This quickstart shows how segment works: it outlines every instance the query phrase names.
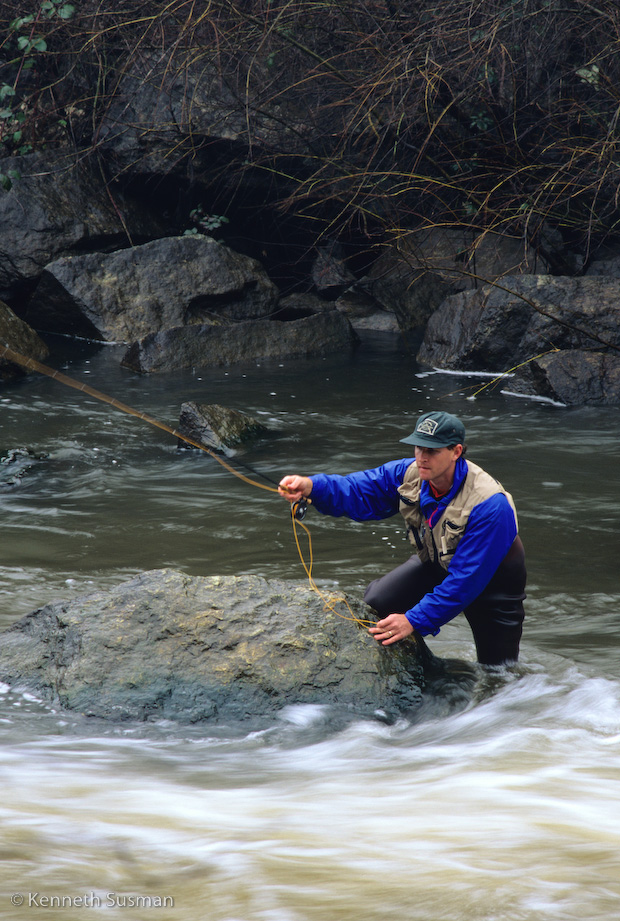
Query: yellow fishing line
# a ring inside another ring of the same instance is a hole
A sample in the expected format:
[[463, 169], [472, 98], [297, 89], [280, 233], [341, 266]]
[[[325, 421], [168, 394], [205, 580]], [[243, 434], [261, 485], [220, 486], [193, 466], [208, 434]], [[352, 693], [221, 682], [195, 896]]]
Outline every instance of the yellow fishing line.
[[[306, 525], [297, 519], [295, 514], [298, 503], [294, 503], [291, 507], [291, 514], [294, 538], [300, 560], [308, 578], [309, 583], [314, 592], [319, 596], [324, 603], [324, 607], [342, 619], [351, 620], [362, 626], [375, 626], [376, 621], [365, 620], [357, 617], [352, 610], [349, 603], [345, 597], [338, 599], [329, 596], [320, 590], [312, 576], [313, 559], [312, 540], [310, 532]], [[306, 534], [308, 542], [309, 563], [306, 563], [300, 544], [297, 526], [301, 527]], [[338, 603], [344, 604], [349, 612], [348, 616], [341, 613], [333, 606]]]

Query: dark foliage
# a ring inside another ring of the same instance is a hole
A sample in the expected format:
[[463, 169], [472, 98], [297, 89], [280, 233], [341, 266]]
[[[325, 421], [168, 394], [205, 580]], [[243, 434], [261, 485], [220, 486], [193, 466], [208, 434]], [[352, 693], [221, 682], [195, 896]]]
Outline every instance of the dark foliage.
[[[5, 155], [45, 144], [75, 143], [83, 151], [97, 151], [99, 128], [125, 77], [140, 54], [165, 53], [176, 70], [200, 66], [215, 68], [248, 129], [242, 154], [225, 163], [242, 184], [245, 171], [264, 171], [281, 206], [315, 223], [317, 238], [353, 230], [371, 240], [397, 238], [418, 225], [467, 225], [478, 235], [490, 230], [510, 233], [535, 244], [551, 228], [587, 259], [591, 249], [618, 230], [620, 175], [620, 8], [616, 0], [232, 0], [167, 0], [113, 0], [105, 5], [86, 0], [70, 9], [58, 0], [29, 0], [18, 5], [2, 0], [0, 7], [2, 33], [0, 87], [4, 86], [1, 138]], [[189, 159], [214, 139], [198, 132], [182, 155]], [[266, 119], [283, 132], [260, 130]]]

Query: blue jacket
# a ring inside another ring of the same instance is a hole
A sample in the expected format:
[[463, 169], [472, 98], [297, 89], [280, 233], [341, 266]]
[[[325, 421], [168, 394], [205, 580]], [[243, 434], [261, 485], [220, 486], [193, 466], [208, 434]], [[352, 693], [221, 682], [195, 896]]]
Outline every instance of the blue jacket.
[[[457, 547], [444, 580], [404, 614], [420, 635], [437, 634], [441, 626], [455, 617], [482, 593], [510, 548], [517, 534], [515, 517], [508, 501], [501, 492], [475, 506], [470, 515], [466, 531]], [[355, 472], [345, 476], [320, 474], [313, 476], [312, 502], [317, 511], [337, 517], [345, 516], [357, 521], [385, 519], [399, 511], [399, 489], [407, 469], [414, 461], [413, 457], [389, 462], [377, 468]], [[427, 518], [432, 512], [434, 500], [425, 482], [422, 487], [421, 504]], [[464, 458], [459, 458], [454, 480], [461, 482], [467, 471], [467, 463]]]

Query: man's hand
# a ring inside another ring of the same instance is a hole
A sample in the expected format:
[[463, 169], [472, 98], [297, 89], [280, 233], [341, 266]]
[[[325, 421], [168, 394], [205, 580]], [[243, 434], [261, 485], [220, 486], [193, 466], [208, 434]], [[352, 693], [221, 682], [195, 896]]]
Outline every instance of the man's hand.
[[309, 497], [312, 491], [313, 485], [311, 478], [297, 475], [287, 475], [279, 482], [278, 493], [292, 503], [297, 502], [301, 499]]
[[369, 632], [376, 640], [384, 645], [389, 645], [400, 640], [413, 633], [413, 627], [404, 614], [394, 613], [382, 619], [374, 626], [369, 628]]

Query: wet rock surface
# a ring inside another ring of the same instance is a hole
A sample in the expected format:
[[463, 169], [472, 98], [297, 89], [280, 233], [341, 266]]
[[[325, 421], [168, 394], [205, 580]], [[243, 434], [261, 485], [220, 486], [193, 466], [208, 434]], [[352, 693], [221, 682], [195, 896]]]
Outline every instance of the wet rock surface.
[[[233, 453], [238, 447], [270, 434], [270, 430], [251, 415], [217, 404], [190, 402], [182, 403], [179, 422], [179, 432], [194, 441], [226, 454]], [[190, 448], [188, 444], [179, 439], [179, 448]]]
[[8, 450], [0, 458], [0, 490], [18, 487], [29, 470], [39, 462], [46, 459], [47, 455], [38, 453], [27, 447], [19, 447]]
[[[390, 647], [380, 647], [361, 626], [325, 608], [324, 601], [306, 585], [252, 576], [192, 577], [173, 570], [149, 571], [108, 591], [100, 591], [69, 601], [56, 601], [27, 616], [0, 634], [0, 679], [19, 689], [27, 689], [53, 704], [88, 715], [113, 720], [173, 719], [184, 722], [270, 720], [284, 705], [309, 703], [329, 706], [336, 718], [370, 717], [380, 712], [384, 719], [419, 711], [427, 674], [446, 676], [440, 660], [432, 656], [422, 641], [409, 640]], [[368, 620], [370, 611], [365, 604], [349, 599], [353, 613]], [[455, 682], [461, 688], [461, 677], [471, 682], [473, 668], [462, 662]], [[349, 618], [350, 614], [337, 596], [328, 596], [333, 607]]]

